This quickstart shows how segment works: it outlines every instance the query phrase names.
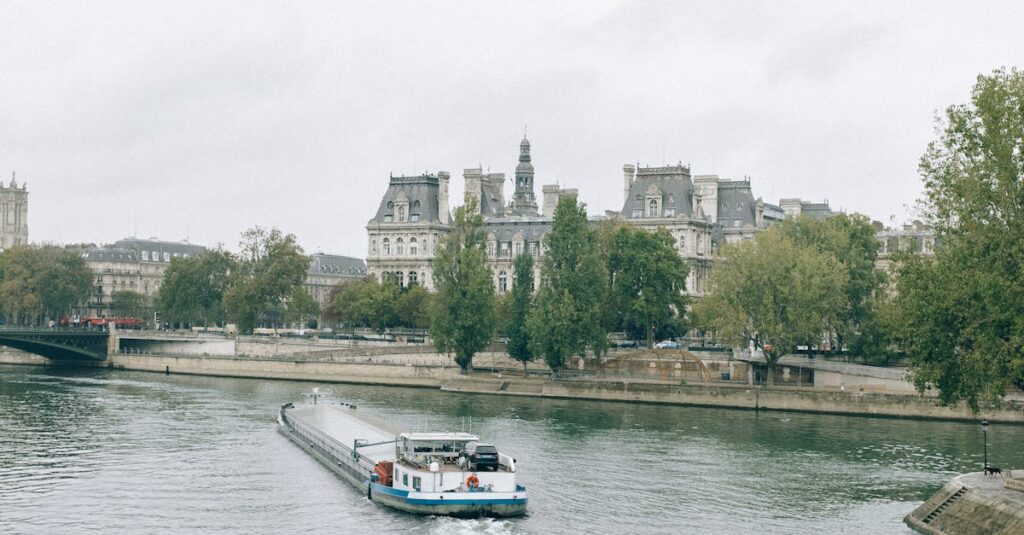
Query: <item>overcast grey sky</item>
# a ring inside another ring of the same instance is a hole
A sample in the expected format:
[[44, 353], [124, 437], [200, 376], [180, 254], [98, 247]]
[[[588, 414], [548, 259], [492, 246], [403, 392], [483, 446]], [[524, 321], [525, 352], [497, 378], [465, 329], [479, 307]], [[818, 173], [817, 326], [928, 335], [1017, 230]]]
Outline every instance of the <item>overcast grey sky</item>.
[[1020, 63], [1024, 49], [1024, 10], [1021, 2], [609, 2], [267, 2], [1, 2], [0, 7], [0, 177], [29, 182], [31, 241], [108, 242], [133, 234], [236, 248], [240, 232], [256, 224], [295, 233], [305, 249], [365, 257], [366, 225], [387, 185], [389, 175], [447, 170], [453, 175], [452, 204], [461, 203], [463, 169], [479, 165], [512, 175], [525, 124], [532, 144], [538, 183], [577, 187], [592, 214], [622, 207], [622, 164], [692, 163], [693, 173], [751, 178], [755, 195], [775, 204], [781, 196], [830, 201], [833, 207], [863, 213], [885, 222], [906, 220], [921, 188], [915, 165], [934, 132], [934, 112], [967, 100], [976, 75]]

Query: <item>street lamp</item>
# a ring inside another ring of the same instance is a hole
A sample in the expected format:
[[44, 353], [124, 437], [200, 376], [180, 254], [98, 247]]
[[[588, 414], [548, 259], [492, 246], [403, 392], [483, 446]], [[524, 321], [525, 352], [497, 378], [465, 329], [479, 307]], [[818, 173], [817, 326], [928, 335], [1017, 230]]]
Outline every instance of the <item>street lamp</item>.
[[987, 444], [988, 420], [982, 420], [981, 425], [981, 429], [983, 434], [984, 440], [984, 469], [986, 470], [988, 469], [987, 456]]

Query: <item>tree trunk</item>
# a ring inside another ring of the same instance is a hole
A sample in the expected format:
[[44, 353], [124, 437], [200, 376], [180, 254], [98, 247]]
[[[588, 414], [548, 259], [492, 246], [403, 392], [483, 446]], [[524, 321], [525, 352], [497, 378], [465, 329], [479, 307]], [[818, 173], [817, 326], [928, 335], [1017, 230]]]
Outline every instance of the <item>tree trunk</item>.
[[524, 375], [524, 379], [526, 377], [528, 377], [528, 364], [526, 360], [522, 361]]

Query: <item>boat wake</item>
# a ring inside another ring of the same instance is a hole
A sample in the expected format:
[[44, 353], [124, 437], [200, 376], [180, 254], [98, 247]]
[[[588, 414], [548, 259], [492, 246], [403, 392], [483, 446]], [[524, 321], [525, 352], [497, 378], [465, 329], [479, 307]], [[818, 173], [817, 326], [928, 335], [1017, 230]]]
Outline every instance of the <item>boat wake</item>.
[[504, 535], [516, 533], [514, 522], [510, 520], [486, 518], [480, 519], [459, 519], [448, 517], [432, 517], [430, 522], [425, 525], [426, 532], [432, 534], [475, 535], [479, 534], [494, 535]]

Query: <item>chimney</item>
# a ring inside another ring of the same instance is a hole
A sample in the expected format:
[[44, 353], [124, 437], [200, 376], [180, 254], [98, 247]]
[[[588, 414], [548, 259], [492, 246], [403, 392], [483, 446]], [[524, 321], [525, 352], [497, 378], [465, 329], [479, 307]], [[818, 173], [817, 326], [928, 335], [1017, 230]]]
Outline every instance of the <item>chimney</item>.
[[623, 166], [624, 176], [624, 203], [628, 202], [630, 190], [635, 174], [635, 166], [631, 164], [627, 164]]
[[542, 185], [543, 205], [543, 214], [549, 218], [553, 217], [559, 198], [559, 193], [560, 189], [558, 185]]
[[447, 224], [451, 223], [449, 207], [449, 186], [450, 174], [445, 171], [439, 171], [437, 175], [439, 187], [438, 190], [438, 219], [443, 224]]
[[481, 168], [464, 169], [464, 179], [465, 183], [464, 190], [464, 202], [467, 206], [471, 198], [477, 200], [477, 213], [480, 213], [480, 202], [482, 190], [482, 179], [483, 177]]

